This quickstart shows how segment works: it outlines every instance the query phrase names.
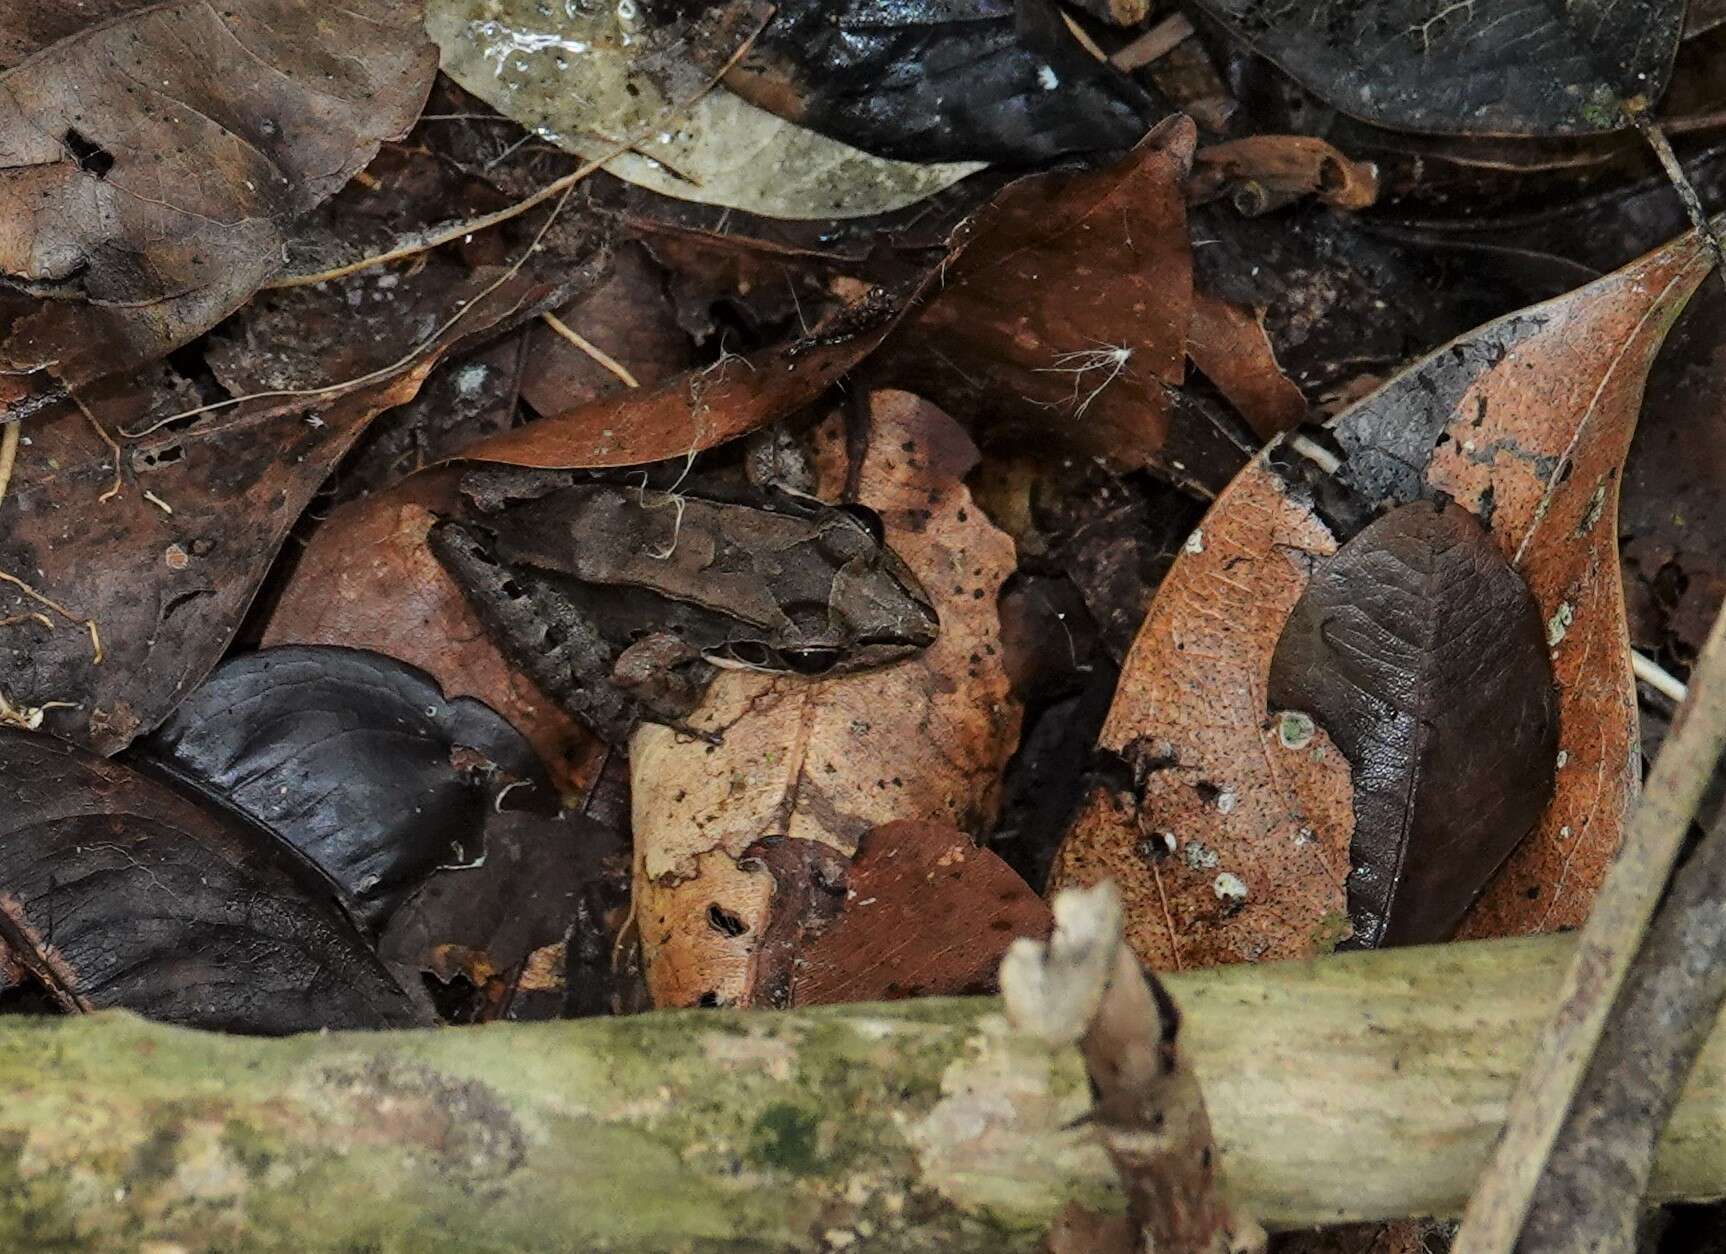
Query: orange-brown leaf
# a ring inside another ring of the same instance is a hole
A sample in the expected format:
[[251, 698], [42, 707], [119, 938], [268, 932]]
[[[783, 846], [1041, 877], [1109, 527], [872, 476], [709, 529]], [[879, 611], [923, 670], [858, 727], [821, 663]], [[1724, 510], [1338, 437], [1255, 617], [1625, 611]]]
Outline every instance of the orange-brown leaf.
[[[1376, 508], [1446, 494], [1483, 519], [1500, 549], [1527, 581], [1546, 627], [1561, 699], [1557, 792], [1536, 827], [1477, 905], [1464, 934], [1520, 933], [1574, 924], [1584, 916], [1618, 842], [1636, 787], [1636, 714], [1616, 553], [1616, 489], [1648, 369], [1667, 327], [1711, 264], [1705, 244], [1691, 234], [1571, 294], [1485, 325], [1434, 353], [1338, 417], [1333, 430], [1344, 455], [1333, 475], [1278, 444], [1254, 461], [1218, 499], [1160, 590], [1129, 658], [1099, 747], [1116, 765], [1098, 775], [1057, 859], [1053, 886], [1120, 877], [1129, 902], [1129, 935], [1142, 956], [1159, 965], [1303, 955], [1347, 933], [1341, 904], [1354, 818], [1349, 765], [1321, 733], [1271, 717], [1264, 695], [1271, 652], [1289, 610], [1306, 586], [1311, 557], [1331, 552]], [[1215, 875], [1211, 901], [1201, 892], [1205, 872]]]
[[895, 821], [865, 834], [846, 877], [845, 903], [839, 917], [818, 936], [797, 962], [791, 990], [792, 1004], [805, 1005], [993, 992], [1001, 959], [1016, 936], [1046, 938], [1053, 924], [1049, 909], [1016, 872], [965, 833], [939, 822]]

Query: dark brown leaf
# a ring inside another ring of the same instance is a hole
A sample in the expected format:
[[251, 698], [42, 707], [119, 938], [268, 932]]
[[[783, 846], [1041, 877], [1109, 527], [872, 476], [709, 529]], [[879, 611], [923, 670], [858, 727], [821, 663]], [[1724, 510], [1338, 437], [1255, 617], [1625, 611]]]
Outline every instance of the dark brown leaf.
[[1125, 467], [1154, 466], [1175, 480], [1220, 489], [1244, 458], [1230, 435], [1178, 408], [1174, 388], [1183, 381], [1192, 304], [1192, 265], [1182, 187], [1197, 134], [1190, 120], [1175, 117], [1159, 125], [1123, 160], [1104, 170], [1033, 175], [1011, 185], [960, 232], [967, 242], [925, 302], [909, 315], [883, 350], [878, 365], [883, 377], [931, 399], [963, 421], [1062, 443]]
[[804, 1005], [993, 992], [1002, 956], [1016, 937], [1047, 938], [1053, 923], [1048, 907], [1008, 865], [955, 828], [937, 822], [895, 821], [865, 834], [845, 879], [844, 905], [839, 917], [818, 936], [800, 958], [792, 984], [792, 1004]]
[[1200, 0], [1203, 6], [1326, 102], [1347, 113], [1393, 129], [1480, 134], [1578, 134], [1619, 129], [1628, 124], [1618, 102], [1636, 96], [1658, 101], [1668, 76], [1684, 18], [1685, 0], [1573, 0], [1561, 5], [1529, 3], [1477, 7], [1466, 0], [1377, 0], [1373, 3], [1278, 4], [1267, 0]]
[[286, 224], [330, 195], [369, 161], [383, 139], [405, 134], [420, 108], [436, 66], [436, 52], [423, 33], [419, 0], [358, 0], [342, 5], [307, 5], [295, 0], [231, 0], [219, 6], [200, 0], [101, 0], [88, 6], [9, 4], [0, 16], [0, 269], [45, 299], [0, 336], [0, 370], [47, 369], [73, 384], [139, 366], [186, 342], [230, 313], [281, 266]]
[[202, 804], [161, 782], [47, 737], [0, 728], [0, 838], [8, 851], [0, 877], [0, 934], [12, 952], [69, 1012], [122, 1007], [153, 1018], [207, 1029], [272, 1034], [328, 1028], [411, 1027], [426, 1021], [370, 950], [340, 902], [335, 886], [283, 842], [230, 814]]
[[1557, 747], [1557, 700], [1542, 620], [1530, 590], [1473, 516], [1457, 505], [1418, 502], [1395, 509], [1317, 563], [1278, 640], [1269, 675], [1268, 704], [1287, 729], [1314, 718], [1351, 762], [1355, 825], [1350, 852], [1349, 907], [1356, 943], [1366, 946], [1437, 941], [1452, 932], [1478, 891], [1529, 830], [1552, 795]]
[[485, 857], [468, 865], [444, 867], [431, 876], [395, 914], [379, 941], [379, 953], [387, 961], [410, 969], [427, 971], [447, 982], [461, 975], [478, 985], [521, 964], [532, 952], [563, 940], [576, 919], [583, 884], [598, 875], [596, 855], [610, 850], [611, 842], [593, 821], [579, 816], [555, 817], [508, 811], [492, 815], [484, 826]]

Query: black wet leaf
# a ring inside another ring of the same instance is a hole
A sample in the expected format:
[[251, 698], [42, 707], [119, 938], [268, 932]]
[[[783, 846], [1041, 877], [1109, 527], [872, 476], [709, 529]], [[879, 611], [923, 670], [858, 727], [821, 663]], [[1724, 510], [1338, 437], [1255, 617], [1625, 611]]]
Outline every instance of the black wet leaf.
[[427, 673], [379, 653], [331, 647], [289, 646], [240, 655], [221, 665], [141, 747], [143, 753], [285, 839], [325, 870], [350, 895], [357, 918], [374, 931], [439, 866], [472, 863], [483, 855], [483, 825], [501, 796], [516, 808], [554, 809], [555, 801], [544, 768], [520, 733], [484, 704], [468, 697], [449, 701]]
[[41, 735], [0, 728], [0, 837], [7, 855], [0, 863], [0, 936], [15, 959], [69, 1012], [121, 1007], [162, 1021], [231, 1032], [277, 1034], [326, 1028], [384, 1028], [421, 1024], [427, 1021], [373, 953], [341, 903], [338, 888], [289, 846], [239, 817], [123, 765]]
[[1006, 164], [1040, 163], [1065, 154], [1127, 150], [1173, 109], [1107, 63], [1098, 61], [1072, 38], [1051, 0], [784, 0], [726, 84], [764, 108], [869, 152], [914, 162], [975, 160]]
[[1630, 124], [1619, 102], [1638, 97], [1656, 103], [1665, 88], [1684, 22], [1685, 0], [1501, 0], [1493, 4], [1462, 0], [1320, 0], [1198, 0], [1201, 5], [1325, 102], [1357, 118], [1393, 129], [1477, 135], [1565, 135], [1615, 131]]
[[1536, 821], [1553, 792], [1558, 726], [1556, 689], [1539, 613], [1529, 589], [1473, 515], [1455, 504], [1421, 501], [1399, 507], [1371, 524], [1314, 569], [1311, 581], [1286, 622], [1271, 664], [1268, 693], [1271, 710], [1306, 712], [1325, 730], [1351, 764], [1355, 815], [1348, 898], [1356, 943], [1370, 946], [1442, 940], [1457, 926], [1470, 902]]

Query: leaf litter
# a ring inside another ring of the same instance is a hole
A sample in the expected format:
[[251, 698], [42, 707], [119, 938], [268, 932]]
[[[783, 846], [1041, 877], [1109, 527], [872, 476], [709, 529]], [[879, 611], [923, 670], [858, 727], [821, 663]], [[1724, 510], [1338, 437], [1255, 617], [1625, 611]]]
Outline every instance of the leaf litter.
[[[650, 1006], [785, 1006], [988, 991], [1010, 942], [1050, 934], [1039, 892], [1114, 879], [1132, 951], [1156, 969], [1322, 955], [1333, 949], [1570, 929], [1586, 921], [1720, 601], [1717, 303], [1712, 244], [1684, 230], [1724, 193], [1717, 25], [1660, 2], [1482, 16], [1443, 2], [1293, 11], [1208, 0], [1179, 15], [1123, 3], [473, 5], [381, 0], [316, 19], [301, 5], [21, 5], [0, 20], [0, 148], [0, 369], [0, 785], [17, 856], [3, 868], [0, 1010], [127, 1008], [182, 1024], [258, 1033], [630, 1012]], [[1142, 1230], [1163, 1231], [1159, 1185], [1210, 1160], [1139, 1159], [1112, 1140]], [[1125, 1221], [1076, 1211], [1056, 1241], [1132, 1240]], [[1156, 1042], [1096, 1028], [1093, 1064]], [[280, 71], [264, 91], [238, 72], [260, 59]]]

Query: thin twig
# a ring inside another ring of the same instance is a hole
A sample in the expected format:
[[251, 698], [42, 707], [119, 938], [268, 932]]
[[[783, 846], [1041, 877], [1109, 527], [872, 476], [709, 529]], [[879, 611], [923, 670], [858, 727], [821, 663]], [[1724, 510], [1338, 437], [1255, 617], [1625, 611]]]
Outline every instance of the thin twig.
[[123, 490], [122, 464], [123, 454], [119, 445], [112, 437], [101, 422], [80, 397], [71, 392], [72, 400], [99, 437], [109, 448], [114, 460], [114, 481], [110, 488], [97, 498], [99, 503], [104, 503], [118, 496]]
[[265, 284], [265, 289], [286, 288], [314, 285], [416, 256], [516, 218], [572, 187], [630, 149], [630, 145], [623, 143], [600, 158], [585, 163], [574, 171], [553, 181], [525, 198], [497, 211], [433, 230], [385, 252], [368, 256], [327, 270], [309, 274], [282, 275]]
[[1520, 1248], [1530, 1251], [1586, 1250], [1631, 1254], [1658, 1142], [1726, 997], [1726, 815], [1721, 815], [1675, 877], [1672, 891], [1656, 916], [1603, 1031], [1600, 1044], [1554, 1148], [1530, 1209]]
[[15, 463], [21, 435], [21, 421], [14, 421], [4, 425], [0, 432], [0, 503], [3, 503]]
[[[683, 114], [711, 91], [723, 77], [743, 59], [759, 34], [759, 27], [742, 42], [716, 74], [696, 92], [657, 119], [653, 127], [636, 136], [618, 141], [600, 157], [585, 163], [574, 171], [554, 180], [522, 200], [497, 211], [440, 228], [390, 250], [317, 273], [280, 276], [265, 284], [265, 288], [284, 288], [316, 284], [414, 256], [502, 224], [567, 191], [610, 162], [637, 149], [648, 138], [664, 129], [665, 123]], [[461, 115], [434, 115], [441, 119]]]
[[1726, 256], [1719, 235], [1710, 222], [1707, 212], [1662, 129], [1650, 115], [1646, 102], [1638, 100], [1625, 103], [1624, 110], [1653, 151], [1677, 194], [1692, 226], [1709, 242], [1722, 282], [1726, 282]]
[[1631, 655], [1633, 673], [1636, 678], [1675, 703], [1681, 704], [1687, 699], [1687, 689], [1684, 683], [1661, 666], [1657, 661], [1633, 649]]
[[550, 311], [540, 314], [542, 321], [556, 333], [593, 359], [596, 363], [619, 379], [624, 385], [632, 389], [639, 388], [640, 384], [630, 371], [620, 362], [567, 325]]
[[310, 397], [349, 392], [392, 377], [413, 365], [465, 316], [483, 303], [490, 295], [515, 277], [537, 249], [551, 225], [555, 222], [573, 189], [571, 184], [564, 187], [562, 195], [555, 201], [552, 210], [527, 247], [513, 263], [406, 353], [391, 363], [360, 376], [337, 383], [310, 388], [268, 389], [232, 397], [168, 415], [143, 428], [122, 432], [130, 439], [142, 438], [173, 423], [255, 400], [291, 397]]
[[1599, 1040], [1600, 1034], [1664, 890], [1687, 831], [1726, 746], [1726, 614], [1718, 615], [1688, 685], [1688, 692], [1631, 819], [1625, 840], [1587, 920], [1555, 1015], [1547, 1027], [1513, 1099], [1506, 1128], [1472, 1198], [1453, 1247], [1455, 1254], [1508, 1254], [1516, 1247], [1547, 1161]]

